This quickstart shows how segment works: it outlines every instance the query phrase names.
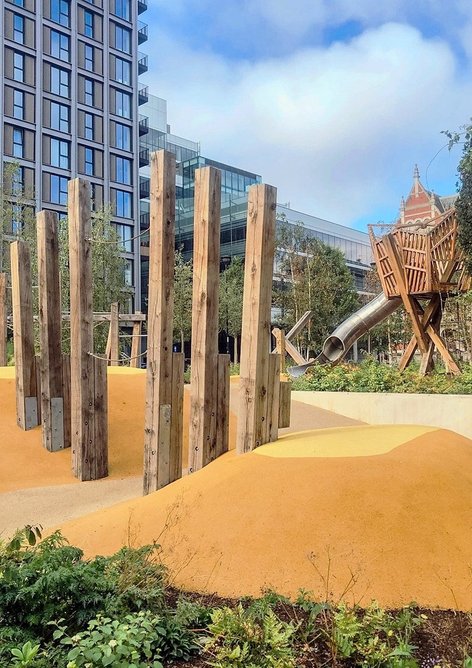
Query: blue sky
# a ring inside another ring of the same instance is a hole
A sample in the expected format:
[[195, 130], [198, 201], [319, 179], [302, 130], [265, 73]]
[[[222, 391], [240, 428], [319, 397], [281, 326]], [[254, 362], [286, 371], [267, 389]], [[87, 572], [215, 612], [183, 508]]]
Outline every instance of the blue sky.
[[201, 142], [203, 155], [262, 174], [264, 181], [278, 187], [279, 202], [289, 202], [294, 209], [362, 229], [370, 222], [394, 220], [401, 197], [409, 192], [414, 164], [418, 163], [423, 183], [440, 194], [454, 193], [460, 148], [439, 150], [446, 142], [441, 130], [458, 128], [472, 117], [472, 1], [464, 0], [258, 0], [149, 0], [149, 11], [143, 17], [149, 24], [150, 39], [145, 45], [151, 67], [146, 79], [152, 93], [168, 100], [169, 122], [174, 133]]

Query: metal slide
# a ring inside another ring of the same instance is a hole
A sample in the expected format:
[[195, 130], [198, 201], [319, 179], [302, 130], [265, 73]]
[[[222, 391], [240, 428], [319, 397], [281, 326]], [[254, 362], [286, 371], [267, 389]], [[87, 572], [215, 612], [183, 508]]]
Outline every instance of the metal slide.
[[335, 365], [341, 361], [354, 343], [358, 339], [376, 325], [389, 316], [403, 303], [400, 298], [387, 299], [383, 292], [345, 320], [325, 341], [321, 352], [317, 358], [302, 365], [289, 368], [288, 373], [295, 378], [301, 376], [310, 367], [316, 364], [330, 364]]

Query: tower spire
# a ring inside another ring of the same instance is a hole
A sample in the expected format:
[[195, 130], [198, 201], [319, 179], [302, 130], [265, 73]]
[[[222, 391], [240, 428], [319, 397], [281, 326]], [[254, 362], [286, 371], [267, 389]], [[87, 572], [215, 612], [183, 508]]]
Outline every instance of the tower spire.
[[418, 166], [416, 163], [415, 165], [413, 178], [414, 182], [414, 188], [415, 196], [418, 196], [419, 192], [419, 182], [420, 176]]

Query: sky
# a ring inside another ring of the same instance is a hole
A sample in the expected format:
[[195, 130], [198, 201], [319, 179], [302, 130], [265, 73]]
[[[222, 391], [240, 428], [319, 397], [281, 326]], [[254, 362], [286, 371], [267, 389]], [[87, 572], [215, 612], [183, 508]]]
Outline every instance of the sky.
[[290, 208], [362, 230], [370, 223], [393, 221], [397, 217], [401, 197], [409, 194], [415, 162], [425, 186], [441, 195], [455, 193], [461, 146], [449, 151], [443, 130], [457, 130], [472, 117], [472, 0], [206, 0], [149, 0], [148, 12], [141, 17], [149, 24], [149, 40], [140, 48], [149, 54], [149, 71], [143, 79], [153, 94], [168, 100], [168, 119], [173, 133], [201, 143], [201, 155], [263, 175], [263, 181], [277, 187], [279, 204], [290, 202]]

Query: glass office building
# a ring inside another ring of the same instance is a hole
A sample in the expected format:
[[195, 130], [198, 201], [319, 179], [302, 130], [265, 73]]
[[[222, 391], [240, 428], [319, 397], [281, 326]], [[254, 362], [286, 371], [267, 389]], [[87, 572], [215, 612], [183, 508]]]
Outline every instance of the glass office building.
[[[139, 305], [139, 244], [134, 242], [139, 207], [137, 146], [139, 133], [138, 106], [147, 100], [147, 89], [139, 87], [138, 76], [147, 70], [147, 57], [137, 50], [148, 39], [147, 25], [140, 21], [140, 15], [147, 10], [147, 0], [2, 0], [0, 7], [2, 29], [0, 33], [0, 140], [1, 168], [7, 162], [19, 163], [18, 177], [32, 212], [47, 208], [65, 216], [67, 209], [67, 181], [78, 176], [91, 181], [94, 208], [110, 207], [116, 228], [123, 241], [125, 251], [127, 280], [135, 287], [136, 301]], [[15, 234], [15, 219], [7, 232]]]

